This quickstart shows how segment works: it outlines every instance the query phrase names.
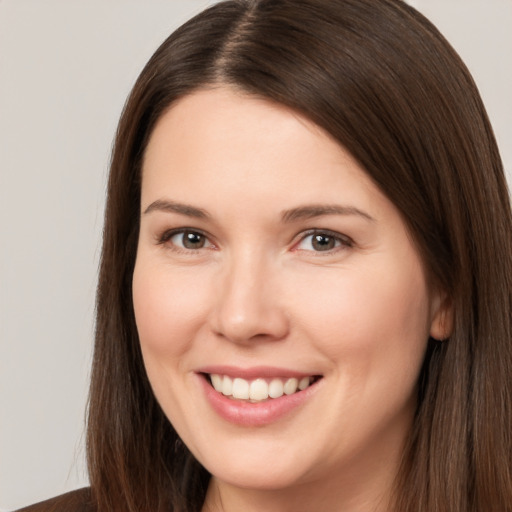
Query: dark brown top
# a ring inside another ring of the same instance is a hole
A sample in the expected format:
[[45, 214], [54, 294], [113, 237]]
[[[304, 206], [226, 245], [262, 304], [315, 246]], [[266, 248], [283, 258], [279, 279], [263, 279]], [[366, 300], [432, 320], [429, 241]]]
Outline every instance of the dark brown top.
[[92, 503], [91, 499], [90, 488], [82, 488], [59, 496], [18, 510], [17, 512], [96, 512], [96, 508]]

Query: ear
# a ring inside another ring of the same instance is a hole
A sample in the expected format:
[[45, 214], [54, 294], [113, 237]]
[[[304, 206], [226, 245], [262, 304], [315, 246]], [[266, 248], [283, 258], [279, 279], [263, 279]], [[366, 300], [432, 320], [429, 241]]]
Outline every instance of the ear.
[[453, 305], [450, 297], [445, 293], [439, 293], [433, 302], [432, 319], [430, 329], [430, 336], [434, 339], [441, 341], [445, 340], [451, 336], [453, 330], [454, 318]]

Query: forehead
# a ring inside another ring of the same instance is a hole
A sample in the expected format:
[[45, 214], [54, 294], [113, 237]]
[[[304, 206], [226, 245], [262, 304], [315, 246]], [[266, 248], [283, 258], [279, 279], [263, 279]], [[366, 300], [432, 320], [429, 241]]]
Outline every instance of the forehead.
[[196, 196], [211, 195], [214, 187], [217, 194], [232, 195], [251, 192], [255, 195], [295, 197], [297, 201], [334, 201], [340, 199], [339, 194], [362, 201], [369, 190], [379, 193], [364, 171], [351, 155], [318, 126], [285, 106], [227, 89], [201, 90], [180, 99], [162, 115], [152, 133], [144, 156], [142, 196], [164, 193], [190, 195], [192, 187]]
[[[145, 154], [144, 166], [148, 168], [154, 161], [155, 157], [169, 157], [171, 150], [175, 157], [183, 157], [185, 152], [191, 158], [205, 158], [210, 152], [218, 158], [220, 153], [231, 158], [237, 154], [241, 155], [242, 148], [247, 156], [255, 156], [264, 148], [273, 148], [274, 156], [283, 155], [288, 144], [295, 144], [295, 151], [310, 150], [320, 142], [324, 145], [329, 141], [339, 158], [342, 153], [341, 148], [330, 136], [309, 120], [283, 105], [229, 88], [215, 88], [197, 91], [182, 98], [173, 104], [159, 119], [151, 135], [149, 144]], [[202, 148], [200, 153], [192, 153], [193, 148]], [[306, 146], [299, 146], [299, 142], [307, 142]]]

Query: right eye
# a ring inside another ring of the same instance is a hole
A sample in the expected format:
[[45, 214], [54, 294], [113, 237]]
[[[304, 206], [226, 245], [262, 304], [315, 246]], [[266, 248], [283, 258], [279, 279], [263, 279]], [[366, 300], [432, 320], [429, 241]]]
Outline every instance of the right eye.
[[194, 251], [205, 248], [213, 248], [214, 246], [204, 234], [198, 231], [186, 229], [179, 230], [175, 230], [164, 233], [160, 239], [160, 243], [171, 245], [171, 247], [179, 250], [190, 251]]

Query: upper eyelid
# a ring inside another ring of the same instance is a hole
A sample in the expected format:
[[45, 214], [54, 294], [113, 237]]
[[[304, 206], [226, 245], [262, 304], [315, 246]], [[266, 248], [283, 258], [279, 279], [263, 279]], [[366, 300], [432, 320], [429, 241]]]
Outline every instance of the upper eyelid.
[[317, 234], [324, 234], [331, 237], [341, 240], [343, 242], [353, 244], [354, 242], [352, 238], [347, 235], [328, 229], [314, 228], [298, 233], [294, 238], [295, 244], [301, 241], [309, 236]]
[[203, 230], [197, 228], [185, 227], [180, 228], [174, 228], [165, 230], [160, 233], [156, 234], [157, 241], [160, 243], [164, 243], [174, 236], [178, 234], [187, 232], [196, 233], [203, 236], [207, 239], [213, 244], [212, 236], [208, 233]]

